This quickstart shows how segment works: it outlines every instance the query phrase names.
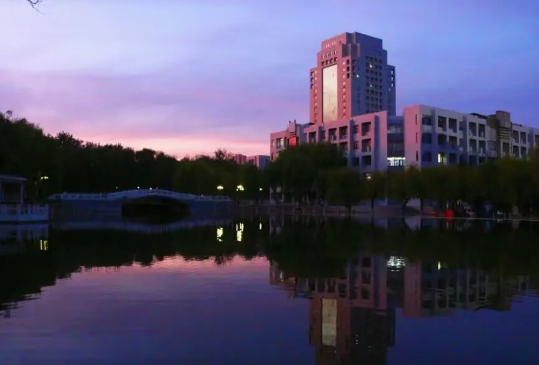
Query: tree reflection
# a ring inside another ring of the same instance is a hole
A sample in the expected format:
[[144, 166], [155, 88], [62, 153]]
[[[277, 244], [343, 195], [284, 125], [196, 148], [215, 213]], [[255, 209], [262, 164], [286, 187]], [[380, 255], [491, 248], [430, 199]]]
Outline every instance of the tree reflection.
[[271, 283], [283, 288], [292, 296], [310, 298], [310, 341], [316, 346], [319, 363], [327, 363], [331, 352], [337, 350], [341, 362], [347, 359], [370, 359], [375, 363], [383, 363], [386, 348], [394, 342], [395, 310], [401, 308], [407, 316], [434, 316], [460, 309], [510, 309], [512, 295], [537, 286], [539, 271], [538, 226], [522, 222], [519, 227], [483, 222], [472, 223], [461, 221], [448, 223], [440, 220], [409, 221], [393, 220], [368, 221], [316, 219], [308, 218], [259, 218], [232, 220], [228, 223], [158, 234], [145, 234], [115, 231], [87, 231], [51, 230], [45, 250], [43, 239], [24, 243], [25, 250], [16, 254], [0, 254], [0, 311], [7, 316], [19, 301], [38, 298], [43, 287], [55, 285], [56, 281], [86, 269], [117, 268], [134, 265], [149, 266], [171, 257], [181, 257], [186, 260], [211, 260], [217, 265], [225, 265], [238, 256], [247, 260], [262, 256], [267, 257], [271, 265]]

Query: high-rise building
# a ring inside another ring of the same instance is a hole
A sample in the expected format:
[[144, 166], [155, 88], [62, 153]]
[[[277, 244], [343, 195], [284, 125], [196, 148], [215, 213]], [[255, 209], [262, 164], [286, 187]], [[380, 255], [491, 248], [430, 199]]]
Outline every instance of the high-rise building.
[[397, 116], [395, 103], [396, 89], [396, 72], [394, 67], [387, 64], [387, 54], [380, 39], [359, 33], [345, 33], [322, 42], [322, 50], [318, 52], [317, 67], [310, 70], [310, 122], [304, 124], [289, 122], [286, 129], [270, 134], [270, 158], [273, 162], [280, 153], [289, 147], [309, 143], [330, 143], [336, 145], [342, 152], [349, 166], [364, 174], [369, 174], [375, 171], [400, 171], [413, 165], [419, 168], [437, 165], [466, 164], [472, 166], [480, 165], [490, 160], [506, 156], [525, 159], [539, 149], [539, 129], [513, 123], [509, 112], [499, 111], [491, 115], [461, 112], [424, 105], [412, 105], [404, 108], [402, 115]]
[[383, 49], [383, 43], [381, 39], [376, 38], [356, 32], [357, 33], [345, 33], [329, 39], [322, 42], [322, 47], [317, 56], [317, 66], [310, 70], [310, 122], [315, 124], [330, 122], [359, 115], [383, 111], [387, 111], [389, 116], [396, 115], [396, 71], [394, 66], [387, 65], [387, 51]]

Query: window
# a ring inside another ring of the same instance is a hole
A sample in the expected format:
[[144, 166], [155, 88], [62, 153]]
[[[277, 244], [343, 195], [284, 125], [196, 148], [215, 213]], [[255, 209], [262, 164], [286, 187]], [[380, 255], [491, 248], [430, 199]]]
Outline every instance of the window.
[[447, 118], [445, 117], [439, 116], [438, 119], [438, 128], [443, 129], [441, 130], [446, 130], [447, 122]]
[[432, 134], [428, 133], [424, 133], [426, 134], [422, 134], [422, 143], [425, 144], [432, 144]]
[[422, 125], [431, 126], [432, 126], [432, 116], [428, 115], [423, 115], [422, 120]]
[[368, 289], [364, 288], [363, 287], [361, 293], [362, 299], [367, 300], [370, 298], [370, 294]]
[[363, 123], [362, 124], [362, 135], [364, 136], [369, 134], [371, 129], [371, 122], [365, 122]]
[[360, 162], [360, 161], [359, 157], [355, 157], [353, 160], [353, 166], [359, 166]]
[[363, 156], [362, 158], [362, 162], [363, 166], [368, 167], [370, 167], [372, 163], [372, 156], [368, 155], [370, 156]]
[[431, 152], [424, 152], [422, 155], [422, 161], [425, 162], [432, 162], [432, 156]]
[[447, 142], [447, 136], [443, 134], [439, 134], [438, 137], [438, 145], [441, 146], [445, 146]]
[[362, 260], [362, 267], [366, 268], [370, 268], [371, 266], [371, 257], [364, 257]]
[[420, 152], [416, 151], [416, 161], [419, 161], [419, 153]]
[[366, 271], [362, 271], [361, 276], [362, 285], [363, 284], [370, 284], [371, 282], [371, 276], [370, 272]]
[[453, 118], [449, 118], [449, 129], [450, 129], [454, 132], [456, 133], [457, 131], [457, 120]]
[[403, 157], [389, 157], [387, 158], [388, 166], [395, 167], [400, 167], [405, 166], [405, 158]]

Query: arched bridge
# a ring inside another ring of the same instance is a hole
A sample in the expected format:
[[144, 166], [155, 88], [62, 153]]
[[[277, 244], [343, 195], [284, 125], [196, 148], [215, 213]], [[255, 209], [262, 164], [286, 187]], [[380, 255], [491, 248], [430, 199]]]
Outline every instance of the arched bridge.
[[84, 218], [100, 217], [105, 218], [112, 218], [120, 216], [158, 211], [170, 215], [171, 209], [177, 212], [182, 209], [188, 209], [190, 213], [205, 212], [209, 209], [213, 212], [219, 212], [230, 209], [232, 200], [225, 196], [201, 196], [192, 194], [180, 193], [158, 189], [138, 189], [111, 193], [91, 194], [79, 194], [67, 193], [52, 195], [49, 200], [53, 217], [61, 219], [66, 216], [80, 216]]
[[175, 200], [183, 202], [229, 202], [233, 201], [229, 197], [223, 196], [202, 196], [191, 194], [172, 192], [172, 191], [157, 189], [136, 189], [138, 190], [119, 191], [121, 192], [94, 194], [75, 194], [69, 193], [57, 194], [50, 197], [49, 200], [56, 201], [120, 201], [133, 200], [152, 197], [159, 198], [163, 198]]

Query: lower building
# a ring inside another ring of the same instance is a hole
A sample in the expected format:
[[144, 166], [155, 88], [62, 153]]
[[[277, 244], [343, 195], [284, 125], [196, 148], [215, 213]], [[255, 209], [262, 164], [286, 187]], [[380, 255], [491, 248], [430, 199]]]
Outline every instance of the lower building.
[[426, 167], [434, 165], [463, 164], [475, 166], [496, 158], [507, 156], [525, 159], [539, 147], [539, 129], [528, 127], [512, 122], [510, 112], [498, 111], [492, 115], [487, 116], [474, 113], [465, 113], [423, 105], [414, 105], [404, 108], [402, 116], [389, 117], [386, 111], [356, 116], [350, 119], [345, 119], [323, 124], [300, 124], [290, 121], [286, 130], [271, 133], [270, 142], [271, 160], [275, 160], [282, 151], [291, 146], [308, 143], [331, 143], [337, 145], [347, 159], [349, 167], [355, 168], [364, 173], [401, 169], [407, 166]]
[[357, 116], [350, 119], [344, 119], [322, 124], [306, 124], [302, 125], [295, 122], [289, 122], [287, 129], [271, 134], [271, 142], [270, 146], [271, 160], [275, 160], [282, 151], [291, 146], [308, 143], [330, 143], [336, 145], [343, 153], [347, 160], [349, 166], [357, 169], [363, 173], [369, 173], [375, 171], [383, 171], [387, 170], [388, 146], [388, 125], [399, 121], [399, 117], [388, 117], [387, 111]]
[[270, 160], [270, 156], [264, 155], [260, 155], [248, 156], [240, 154], [236, 154], [235, 156], [234, 154], [234, 161], [239, 164], [251, 164], [255, 166], [259, 169], [263, 169], [266, 167]]

